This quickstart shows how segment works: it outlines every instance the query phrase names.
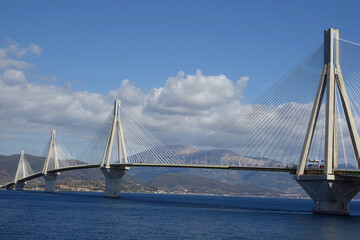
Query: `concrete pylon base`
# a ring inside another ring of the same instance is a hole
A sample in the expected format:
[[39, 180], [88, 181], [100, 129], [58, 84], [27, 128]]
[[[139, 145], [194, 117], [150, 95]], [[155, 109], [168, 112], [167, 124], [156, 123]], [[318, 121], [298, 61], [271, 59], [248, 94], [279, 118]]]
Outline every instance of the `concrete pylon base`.
[[17, 182], [16, 184], [15, 182], [15, 187], [16, 191], [23, 191], [25, 186], [26, 182]]
[[318, 214], [341, 215], [350, 215], [348, 205], [351, 200], [360, 190], [360, 178], [358, 177], [345, 176], [329, 175], [303, 175], [299, 176], [295, 176], [294, 178], [300, 185], [309, 195], [313, 199], [314, 203], [313, 213]]
[[109, 168], [103, 167], [101, 169], [106, 179], [105, 192], [105, 197], [118, 198], [120, 197], [120, 194], [121, 186], [120, 186], [122, 178], [128, 170], [130, 168], [126, 167], [113, 167]]
[[59, 173], [46, 173], [48, 174], [44, 175], [45, 183], [45, 188], [44, 192], [49, 193], [54, 193], [55, 191], [56, 182], [57, 178], [59, 175]]

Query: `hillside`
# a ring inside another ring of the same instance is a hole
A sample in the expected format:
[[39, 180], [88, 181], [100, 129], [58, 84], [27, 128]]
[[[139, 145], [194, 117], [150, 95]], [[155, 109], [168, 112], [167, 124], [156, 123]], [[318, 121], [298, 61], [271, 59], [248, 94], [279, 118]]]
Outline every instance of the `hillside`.
[[269, 191], [268, 189], [260, 188], [252, 186], [244, 185], [239, 184], [233, 185], [221, 182], [217, 180], [200, 177], [174, 173], [166, 173], [156, 177], [147, 183], [148, 185], [158, 189], [159, 191], [179, 193], [184, 193], [182, 192], [197, 194], [209, 194], [232, 195], [255, 196], [276, 196], [280, 194], [275, 191]]

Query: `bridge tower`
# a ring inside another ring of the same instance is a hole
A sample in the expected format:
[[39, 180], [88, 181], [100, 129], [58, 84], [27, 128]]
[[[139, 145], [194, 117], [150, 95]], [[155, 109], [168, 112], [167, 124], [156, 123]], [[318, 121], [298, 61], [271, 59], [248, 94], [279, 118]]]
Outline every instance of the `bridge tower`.
[[51, 137], [50, 142], [45, 161], [43, 169], [43, 176], [45, 180], [45, 192], [48, 193], [54, 193], [55, 191], [55, 186], [57, 178], [60, 174], [59, 172], [48, 172], [52, 154], [53, 156], [53, 164], [51, 161], [51, 164], [55, 165], [53, 166], [54, 170], [59, 168], [59, 163], [56, 145], [56, 131], [54, 128], [51, 132]]
[[[313, 213], [325, 214], [349, 215], [348, 204], [351, 200], [360, 190], [360, 178], [355, 177], [335, 175], [334, 171], [338, 166], [337, 126], [336, 115], [336, 105], [337, 91], [340, 98], [350, 136], [353, 149], [359, 168], [360, 166], [360, 143], [343, 77], [340, 66], [339, 57], [339, 31], [332, 28], [324, 31], [324, 63], [322, 72], [310, 118], [296, 174], [294, 178], [310, 196], [314, 201]], [[325, 92], [326, 92], [326, 108], [324, 168], [324, 173], [319, 175], [305, 173], [305, 167], [319, 114], [320, 108]]]
[[25, 161], [25, 157], [24, 150], [21, 150], [20, 158], [14, 180], [16, 190], [21, 191], [24, 189], [26, 182], [24, 181], [20, 181], [18, 180], [27, 177], [28, 173], [28, 170], [32, 170], [30, 166], [26, 160]]
[[119, 167], [111, 166], [110, 162], [113, 146], [114, 138], [116, 134], [117, 147], [118, 159], [117, 158], [118, 163], [128, 163], [126, 151], [120, 114], [121, 102], [120, 100], [115, 100], [114, 109], [114, 115], [111, 128], [108, 137], [103, 156], [101, 161], [100, 168], [104, 175], [106, 179], [105, 193], [105, 197], [111, 197], [113, 198], [120, 197], [120, 186], [122, 178], [125, 174], [128, 171], [129, 167]]

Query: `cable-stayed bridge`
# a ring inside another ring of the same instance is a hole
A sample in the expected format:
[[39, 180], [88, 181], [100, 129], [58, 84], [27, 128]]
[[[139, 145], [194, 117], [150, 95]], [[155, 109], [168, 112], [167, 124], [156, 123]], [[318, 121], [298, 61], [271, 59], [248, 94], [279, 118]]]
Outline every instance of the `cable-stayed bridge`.
[[46, 157], [43, 168], [37, 171], [32, 169], [22, 151], [14, 181], [3, 185], [2, 188], [22, 190], [27, 181], [40, 177], [45, 178], [45, 192], [54, 192], [56, 180], [61, 172], [86, 168], [100, 168], [106, 179], [105, 197], [120, 197], [120, 181], [130, 167], [157, 167], [196, 168], [288, 172], [294, 175], [294, 179], [301, 185], [314, 201], [313, 213], [349, 215], [348, 203], [360, 191], [360, 143], [358, 133], [360, 126], [360, 45], [339, 37], [339, 30], [331, 29], [324, 31], [324, 43], [305, 59], [298, 64], [251, 104], [245, 104], [240, 112], [213, 135], [199, 145], [198, 149], [211, 153], [221, 149], [229, 150], [217, 154], [199, 155], [195, 150], [190, 159], [183, 159], [177, 154], [170, 150], [134, 119], [128, 110], [122, 106], [119, 100], [115, 101], [114, 111], [108, 118], [84, 151], [76, 160], [70, 155], [53, 130], [45, 152]]

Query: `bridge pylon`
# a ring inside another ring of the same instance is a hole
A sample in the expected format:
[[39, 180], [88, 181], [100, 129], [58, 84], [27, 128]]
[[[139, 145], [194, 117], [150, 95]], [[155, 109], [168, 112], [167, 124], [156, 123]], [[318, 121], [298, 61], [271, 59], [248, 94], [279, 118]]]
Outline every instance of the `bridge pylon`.
[[103, 156], [101, 161], [100, 168], [104, 175], [106, 179], [105, 192], [105, 197], [111, 197], [113, 198], [120, 197], [121, 183], [122, 178], [125, 174], [128, 171], [129, 167], [115, 167], [110, 165], [111, 156], [113, 148], [114, 139], [116, 136], [117, 146], [117, 151], [118, 155], [117, 162], [120, 163], [128, 163], [124, 138], [120, 114], [121, 104], [121, 100], [115, 100], [114, 109], [114, 115], [110, 131], [108, 137]]
[[26, 184], [26, 182], [24, 181], [19, 180], [22, 179], [28, 176], [29, 171], [32, 172], [32, 170], [30, 166], [25, 157], [24, 150], [21, 150], [20, 157], [17, 169], [14, 180], [16, 190], [21, 191], [23, 190]]
[[[341, 70], [339, 58], [340, 54], [339, 49], [339, 31], [331, 28], [324, 31], [324, 63], [322, 72], [311, 114], [296, 174], [294, 178], [310, 196], [314, 201], [314, 205], [313, 212], [321, 214], [349, 215], [348, 204], [351, 200], [360, 190], [360, 178], [355, 177], [335, 175], [334, 171], [338, 166], [337, 126], [336, 113], [337, 108], [336, 104], [337, 92], [340, 97], [341, 103], [349, 132], [354, 153], [359, 167], [360, 167], [360, 140], [356, 128], [349, 100]], [[305, 174], [305, 170], [310, 148], [319, 114], [322, 100], [326, 92], [326, 106], [324, 168], [323, 174], [317, 175]]]
[[[43, 171], [43, 176], [45, 180], [45, 190], [43, 190], [47, 193], [53, 193], [55, 192], [55, 188], [57, 177], [61, 174], [58, 172], [48, 172], [50, 165], [52, 165], [53, 169], [58, 169], [59, 167], [59, 163], [56, 144], [56, 131], [54, 128], [51, 132], [51, 137], [49, 146], [44, 164]], [[53, 162], [51, 161], [53, 158]]]

